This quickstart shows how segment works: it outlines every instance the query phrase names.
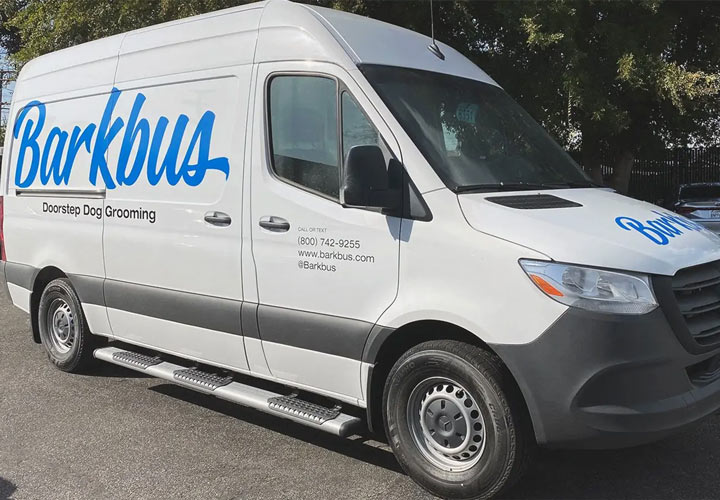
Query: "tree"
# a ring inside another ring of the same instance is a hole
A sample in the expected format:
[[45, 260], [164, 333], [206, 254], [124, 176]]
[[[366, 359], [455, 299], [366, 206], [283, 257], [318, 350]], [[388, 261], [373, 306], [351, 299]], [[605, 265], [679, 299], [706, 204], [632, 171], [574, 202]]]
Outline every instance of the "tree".
[[477, 59], [495, 67], [499, 64], [509, 67], [499, 79], [513, 93], [522, 93], [525, 86], [536, 98], [524, 94], [524, 105], [536, 100], [542, 108], [529, 104], [549, 128], [568, 141], [570, 131], [578, 130], [582, 138], [582, 154], [585, 166], [596, 179], [600, 179], [600, 156], [604, 149], [616, 161], [610, 184], [622, 192], [627, 191], [634, 156], [639, 153], [676, 144], [685, 145], [692, 139], [711, 140], [715, 131], [711, 118], [717, 117], [720, 108], [720, 4], [709, 2], [662, 2], [658, 0], [642, 0], [622, 2], [572, 2], [554, 0], [518, 3], [509, 2], [496, 5], [504, 25], [515, 27], [499, 40], [499, 50], [479, 53]]
[[0, 0], [0, 17], [3, 10], [12, 14], [7, 22], [3, 23], [8, 31], [20, 34], [21, 44], [15, 44], [15, 38], [11, 36], [7, 45], [0, 29], [0, 43], [7, 49], [16, 65], [21, 66], [29, 60], [42, 54], [88, 41], [163, 22], [249, 2], [249, 0], [161, 0], [154, 1], [138, 0], [107, 1], [103, 0]]
[[[626, 193], [635, 155], [670, 146], [719, 141], [720, 132], [720, 2], [644, 0], [613, 2], [593, 0], [529, 0], [520, 2], [504, 1], [436, 1], [436, 36], [461, 51], [485, 69], [567, 148], [580, 149], [584, 168], [599, 181], [602, 156], [608, 156], [615, 161], [611, 185]], [[81, 42], [177, 18], [240, 4], [244, 0], [115, 0], [0, 0], [0, 44], [8, 50], [17, 66], [38, 55]], [[429, 1], [303, 0], [307, 3], [346, 10], [430, 34]]]

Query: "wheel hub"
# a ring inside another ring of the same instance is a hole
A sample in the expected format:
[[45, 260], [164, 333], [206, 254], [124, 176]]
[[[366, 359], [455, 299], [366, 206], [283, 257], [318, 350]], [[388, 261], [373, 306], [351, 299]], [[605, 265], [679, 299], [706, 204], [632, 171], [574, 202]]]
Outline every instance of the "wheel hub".
[[61, 299], [56, 299], [51, 305], [48, 316], [48, 329], [50, 333], [50, 339], [55, 348], [59, 351], [63, 353], [69, 352], [74, 343], [76, 326], [73, 312], [68, 303]]
[[467, 423], [464, 414], [456, 403], [440, 394], [437, 398], [429, 397], [423, 404], [422, 414], [424, 415], [424, 426], [431, 437], [440, 448], [449, 450], [454, 449], [462, 445], [467, 435]]
[[58, 308], [53, 315], [53, 324], [54, 334], [62, 341], [67, 341], [70, 335], [71, 317], [71, 313], [64, 308]]
[[415, 442], [424, 456], [437, 466], [445, 470], [452, 471], [466, 470], [476, 464], [482, 456], [485, 446], [486, 432], [483, 418], [476, 400], [459, 384], [447, 378], [433, 378], [422, 382], [412, 391], [408, 407], [408, 422]]

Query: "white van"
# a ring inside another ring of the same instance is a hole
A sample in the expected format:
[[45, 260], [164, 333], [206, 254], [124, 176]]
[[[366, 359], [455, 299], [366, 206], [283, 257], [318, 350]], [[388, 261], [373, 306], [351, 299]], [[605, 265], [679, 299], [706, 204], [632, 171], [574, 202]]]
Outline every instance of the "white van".
[[534, 447], [612, 448], [652, 441], [720, 408], [720, 237], [682, 217], [593, 185], [573, 161], [492, 79], [453, 49], [406, 30], [342, 12], [271, 0], [114, 36], [38, 58], [23, 67], [14, 95], [2, 167], [2, 268], [11, 302], [31, 315], [33, 336], [62, 371], [80, 371], [95, 357], [345, 437], [366, 425], [386, 437], [407, 473], [430, 492], [452, 498], [492, 497], [518, 479]]

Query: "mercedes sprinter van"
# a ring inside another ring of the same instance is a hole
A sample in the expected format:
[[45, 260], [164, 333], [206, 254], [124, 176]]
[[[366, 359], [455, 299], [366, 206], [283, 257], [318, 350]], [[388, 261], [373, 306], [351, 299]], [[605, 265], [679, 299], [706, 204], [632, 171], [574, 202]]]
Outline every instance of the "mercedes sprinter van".
[[30, 314], [33, 340], [43, 343], [51, 362], [68, 373], [83, 370], [94, 357], [341, 436], [369, 430], [385, 435], [404, 470], [429, 492], [448, 498], [488, 498], [504, 492], [521, 474], [534, 447], [615, 448], [653, 441], [720, 408], [720, 237], [681, 216], [593, 185], [580, 168], [489, 76], [451, 48], [410, 31], [342, 12], [271, 0], [126, 33], [42, 56], [23, 67], [14, 92], [2, 165], [2, 274], [12, 303]]

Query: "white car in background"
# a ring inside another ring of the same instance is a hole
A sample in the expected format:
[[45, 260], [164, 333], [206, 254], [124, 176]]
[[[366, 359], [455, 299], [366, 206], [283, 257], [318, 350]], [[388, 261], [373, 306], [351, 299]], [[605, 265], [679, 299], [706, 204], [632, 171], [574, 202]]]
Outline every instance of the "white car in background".
[[685, 184], [680, 186], [678, 193], [677, 201], [674, 206], [674, 211], [709, 229], [714, 232], [720, 234], [720, 182], [715, 182], [711, 183], [701, 183]]

